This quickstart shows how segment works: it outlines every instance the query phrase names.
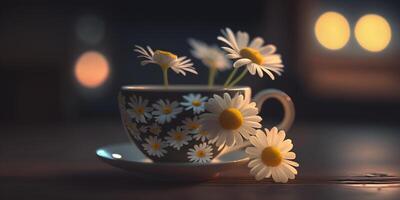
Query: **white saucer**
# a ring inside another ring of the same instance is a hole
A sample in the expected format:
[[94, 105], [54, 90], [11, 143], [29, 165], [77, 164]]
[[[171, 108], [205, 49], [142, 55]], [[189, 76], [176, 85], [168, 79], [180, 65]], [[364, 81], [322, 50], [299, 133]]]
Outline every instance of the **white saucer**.
[[142, 154], [135, 146], [130, 143], [122, 143], [99, 148], [96, 152], [97, 156], [103, 161], [115, 167], [129, 171], [140, 177], [168, 181], [195, 181], [212, 179], [214, 177], [218, 176], [220, 172], [239, 166], [246, 164], [248, 160], [244, 151], [237, 151], [228, 153], [215, 159], [210, 163], [205, 164], [187, 163], [155, 163]]

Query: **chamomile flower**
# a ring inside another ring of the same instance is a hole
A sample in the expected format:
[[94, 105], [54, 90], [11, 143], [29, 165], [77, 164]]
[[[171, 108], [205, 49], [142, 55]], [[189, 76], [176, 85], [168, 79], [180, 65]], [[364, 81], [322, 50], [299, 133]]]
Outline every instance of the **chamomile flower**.
[[168, 145], [163, 141], [155, 136], [150, 136], [144, 140], [147, 142], [143, 144], [142, 145], [146, 151], [147, 151], [148, 155], [152, 156], [163, 157], [166, 152], [167, 154], [167, 151], [163, 148], [166, 148]]
[[[210, 139], [210, 137], [209, 132], [200, 128], [201, 129], [199, 129], [196, 131], [191, 134], [193, 134], [193, 138], [197, 140], [201, 140], [202, 142], [206, 142], [205, 141]], [[209, 142], [212, 143], [214, 142], [210, 140]]]
[[223, 97], [216, 95], [206, 103], [206, 110], [211, 113], [205, 113], [200, 116], [202, 126], [200, 128], [210, 133], [210, 138], [216, 140], [216, 145], [220, 147], [225, 144], [228, 146], [239, 145], [243, 143], [243, 138], [247, 139], [256, 132], [256, 128], [261, 128], [260, 122], [262, 119], [258, 114], [258, 110], [254, 102], [249, 103], [245, 101], [243, 95], [235, 95], [232, 99], [228, 93], [224, 93]]
[[137, 140], [141, 141], [142, 140], [140, 136], [142, 134], [140, 133], [145, 133], [147, 130], [145, 126], [141, 126], [140, 129], [136, 123], [128, 122], [127, 121], [126, 127], [130, 135]]
[[156, 116], [155, 117], [156, 121], [161, 124], [167, 123], [171, 122], [172, 119], [176, 118], [177, 115], [183, 111], [183, 108], [179, 107], [179, 103], [176, 101], [170, 102], [168, 99], [166, 100], [165, 101], [160, 99], [156, 104], [153, 104], [153, 108], [156, 109], [151, 113]]
[[211, 162], [211, 160], [213, 155], [212, 151], [212, 147], [206, 144], [207, 143], [201, 143], [203, 144], [195, 145], [194, 148], [190, 148], [188, 153], [188, 158], [190, 162], [199, 163], [206, 163]]
[[134, 96], [129, 98], [130, 102], [128, 104], [131, 108], [132, 109], [128, 109], [128, 112], [133, 119], [137, 122], [140, 123], [138, 122], [146, 123], [146, 119], [151, 119], [152, 117], [153, 116], [149, 113], [153, 110], [151, 107], [147, 107], [147, 106], [149, 102], [148, 100], [143, 100], [142, 97], [141, 97]]
[[140, 46], [136, 45], [134, 46], [137, 47], [133, 50], [141, 55], [137, 56], [145, 59], [141, 62], [142, 65], [146, 65], [151, 63], [159, 65], [163, 70], [168, 70], [166, 69], [171, 68], [175, 73], [179, 74], [186, 75], [186, 72], [191, 72], [189, 73], [197, 74], [197, 72], [193, 66], [191, 62], [191, 60], [184, 56], [183, 57], [179, 57], [171, 52], [159, 50], [154, 51], [148, 46], [147, 45], [147, 50]]
[[200, 126], [201, 125], [198, 117], [196, 116], [192, 118], [186, 118], [186, 119], [182, 121], [184, 125], [183, 124], [184, 129], [190, 132], [193, 132], [198, 130]]
[[185, 101], [180, 104], [186, 107], [185, 110], [190, 110], [192, 109], [194, 114], [198, 114], [202, 112], [204, 112], [205, 108], [204, 106], [205, 102], [208, 98], [204, 96], [203, 98], [201, 95], [202, 94], [195, 94], [191, 93], [182, 97], [186, 100]]
[[193, 49], [191, 52], [194, 57], [202, 61], [204, 65], [210, 68], [214, 68], [220, 71], [223, 71], [230, 68], [230, 63], [228, 59], [226, 57], [224, 52], [219, 49], [216, 45], [212, 46], [208, 45], [207, 44], [197, 40], [193, 39], [189, 39], [189, 43], [192, 47]]
[[178, 150], [180, 150], [181, 147], [188, 144], [188, 141], [192, 140], [192, 138], [188, 133], [188, 132], [180, 127], [178, 127], [175, 129], [170, 130], [167, 134], [170, 136], [165, 137], [165, 138], [169, 145], [177, 149]]
[[155, 135], [159, 135], [162, 130], [161, 126], [156, 123], [154, 123], [146, 128], [149, 130], [147, 131]]
[[280, 54], [275, 54], [276, 50], [275, 46], [270, 44], [268, 45], [264, 45], [264, 40], [259, 37], [254, 38], [249, 44], [249, 36], [247, 32], [238, 31], [235, 35], [230, 28], [226, 28], [225, 30], [221, 30], [223, 36], [219, 36], [218, 39], [226, 44], [227, 46], [221, 47], [228, 53], [227, 56], [228, 58], [236, 60], [233, 65], [234, 68], [238, 68], [242, 66], [246, 66], [248, 71], [253, 75], [257, 73], [259, 77], [263, 77], [265, 72], [273, 81], [275, 78], [273, 72], [279, 75], [283, 72], [283, 66]]
[[296, 158], [296, 153], [289, 151], [294, 147], [290, 139], [285, 139], [285, 132], [282, 130], [278, 132], [278, 129], [275, 127], [270, 130], [270, 131], [266, 128], [264, 132], [258, 129], [255, 136], [251, 136], [249, 139], [253, 147], [247, 147], [245, 151], [250, 156], [250, 161], [247, 167], [251, 168], [250, 173], [255, 176], [256, 180], [261, 180], [272, 176], [273, 180], [276, 182], [286, 183], [290, 179], [294, 179], [297, 174], [297, 170], [293, 167], [297, 167], [300, 165], [296, 162], [292, 160]]

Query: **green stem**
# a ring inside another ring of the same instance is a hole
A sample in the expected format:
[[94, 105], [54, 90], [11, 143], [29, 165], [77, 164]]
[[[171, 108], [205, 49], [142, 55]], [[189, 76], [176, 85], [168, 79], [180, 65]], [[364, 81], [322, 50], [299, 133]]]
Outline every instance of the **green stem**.
[[168, 68], [163, 69], [165, 68], [162, 69], [163, 74], [164, 86], [167, 87], [168, 87]]
[[234, 70], [233, 70], [224, 84], [224, 87], [227, 87], [230, 81], [232, 80], [238, 69], [239, 68], [234, 68]]
[[242, 79], [243, 79], [243, 78], [247, 73], [248, 72], [247, 68], [245, 69], [244, 69], [240, 75], [233, 81], [230, 83], [228, 87], [232, 87], [236, 84]]
[[209, 68], [209, 71], [208, 84], [209, 87], [213, 86], [214, 84], [215, 77], [217, 73], [217, 69], [215, 68]]

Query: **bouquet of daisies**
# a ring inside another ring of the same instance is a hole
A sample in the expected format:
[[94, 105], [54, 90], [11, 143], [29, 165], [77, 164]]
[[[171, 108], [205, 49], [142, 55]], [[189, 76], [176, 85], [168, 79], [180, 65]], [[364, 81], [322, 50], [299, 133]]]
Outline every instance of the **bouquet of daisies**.
[[[276, 47], [271, 44], [265, 44], [261, 37], [250, 38], [248, 32], [238, 31], [235, 33], [229, 28], [220, 31], [223, 35], [216, 37], [224, 46], [209, 45], [196, 39], [189, 39], [188, 41], [192, 48], [191, 52], [193, 56], [201, 61], [203, 65], [207, 66], [209, 71], [208, 80], [208, 85], [213, 87], [217, 73], [221, 73], [227, 71], [231, 71], [224, 83], [224, 87], [232, 87], [239, 83], [247, 74], [259, 76], [262, 79], [266, 74], [270, 79], [275, 80], [276, 75], [281, 76], [284, 68], [280, 55], [276, 53]], [[250, 142], [250, 146], [245, 149], [249, 159], [248, 167], [251, 168], [250, 173], [258, 180], [271, 177], [276, 182], [286, 182], [290, 179], [294, 179], [297, 174], [296, 167], [300, 165], [294, 161], [296, 154], [292, 151], [293, 145], [291, 139], [285, 139], [286, 133], [282, 130], [278, 130], [275, 126], [271, 129], [257, 130], [257, 128], [261, 128], [261, 118], [258, 113], [255, 103], [250, 103], [248, 108], [243, 105], [238, 108], [233, 107], [226, 108], [223, 112], [230, 109], [239, 112], [237, 116], [248, 116], [240, 120], [248, 123], [248, 127], [244, 126], [223, 137], [215, 136], [215, 141], [220, 144], [230, 146], [240, 143], [245, 139]], [[171, 52], [162, 50], [154, 50], [148, 46], [144, 47], [136, 45], [134, 51], [138, 53], [138, 57], [142, 59], [141, 65], [146, 65], [150, 64], [157, 65], [161, 68], [165, 87], [169, 86], [168, 73], [171, 70], [178, 74], [186, 75], [186, 73], [198, 74], [190, 59], [185, 56], [179, 56]], [[205, 108], [212, 113], [202, 114], [201, 118], [203, 122], [212, 124], [203, 124], [204, 127], [215, 127], [211, 118], [217, 119], [217, 115], [221, 113], [213, 113], [214, 108], [219, 105], [225, 105], [224, 102], [233, 102], [229, 105], [239, 105], [238, 101], [243, 103], [243, 96], [239, 96], [232, 98], [229, 95], [215, 99], [213, 98], [206, 103]], [[232, 120], [226, 123], [232, 126]], [[236, 123], [239, 125], [245, 124], [243, 123]], [[247, 113], [242, 113], [240, 109]]]
[[[194, 39], [189, 39], [189, 43], [193, 49], [191, 52], [194, 57], [201, 60], [203, 64], [209, 68], [208, 86], [213, 86], [216, 75], [219, 71], [227, 71], [232, 68], [229, 59], [234, 61], [232, 70], [224, 85], [226, 87], [231, 87], [235, 85], [249, 73], [252, 75], [258, 75], [261, 79], [266, 73], [272, 80], [276, 79], [274, 74], [281, 75], [284, 67], [280, 55], [275, 53], [277, 48], [272, 44], [264, 45], [264, 40], [260, 37], [256, 37], [250, 41], [248, 33], [239, 31], [235, 35], [229, 27], [221, 31], [222, 35], [216, 38], [225, 44], [220, 48], [216, 46], [211, 46]], [[197, 72], [190, 59], [185, 56], [180, 57], [175, 54], [168, 51], [160, 50], [154, 50], [148, 46], [146, 48], [136, 45], [134, 51], [139, 54], [138, 58], [143, 58], [140, 65], [154, 64], [160, 66], [163, 74], [164, 85], [168, 87], [168, 70], [172, 69], [175, 73], [184, 75], [185, 76], [187, 72], [197, 74]], [[241, 74], [236, 75], [240, 68], [242, 68]]]

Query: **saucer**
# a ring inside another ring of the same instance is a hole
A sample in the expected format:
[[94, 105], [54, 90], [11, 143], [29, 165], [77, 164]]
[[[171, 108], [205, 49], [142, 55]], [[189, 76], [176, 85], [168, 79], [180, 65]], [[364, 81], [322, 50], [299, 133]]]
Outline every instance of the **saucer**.
[[130, 143], [123, 143], [121, 144], [115, 144], [99, 148], [96, 152], [97, 156], [103, 161], [115, 167], [123, 169], [145, 179], [153, 179], [167, 181], [198, 181], [211, 179], [218, 176], [219, 173], [235, 167], [245, 165], [248, 161], [246, 153], [242, 150], [227, 153], [216, 158], [212, 162], [204, 164], [196, 163], [155, 163], [145, 156], [137, 147]]

